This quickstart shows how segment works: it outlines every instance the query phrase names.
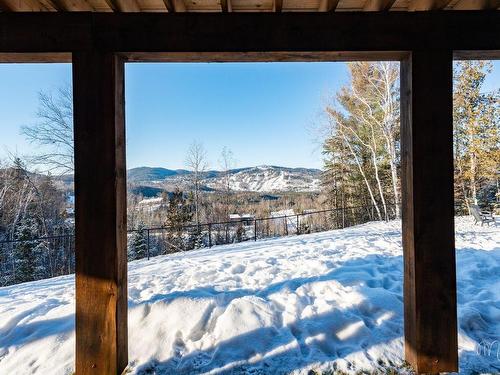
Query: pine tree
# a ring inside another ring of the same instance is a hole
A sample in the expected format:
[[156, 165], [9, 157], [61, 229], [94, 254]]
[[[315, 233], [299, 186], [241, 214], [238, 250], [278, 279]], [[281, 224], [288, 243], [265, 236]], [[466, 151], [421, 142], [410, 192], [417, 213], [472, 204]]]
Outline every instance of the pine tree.
[[477, 205], [480, 191], [492, 185], [495, 190], [497, 185], [498, 171], [500, 164], [500, 90], [492, 92], [484, 92], [483, 87], [485, 79], [492, 69], [491, 61], [460, 61], [455, 64], [454, 75], [454, 130], [456, 201], [461, 203], [465, 208], [469, 202]]
[[144, 223], [140, 222], [136, 230], [133, 232], [128, 241], [128, 261], [145, 258], [147, 256], [148, 248], [148, 243], [147, 234]]
[[165, 225], [167, 228], [167, 233], [166, 235], [169, 249], [167, 250], [170, 252], [186, 251], [187, 245], [184, 237], [185, 227], [192, 219], [193, 215], [191, 210], [191, 206], [184, 196], [183, 192], [177, 188], [171, 195], [168, 205]]
[[16, 227], [14, 235], [15, 242], [14, 247], [14, 256], [15, 272], [14, 281], [17, 283], [31, 281], [44, 276], [45, 274], [45, 270], [43, 266], [43, 249], [45, 248], [32, 238], [36, 238], [38, 230], [36, 221], [30, 218], [26, 218], [21, 220]]

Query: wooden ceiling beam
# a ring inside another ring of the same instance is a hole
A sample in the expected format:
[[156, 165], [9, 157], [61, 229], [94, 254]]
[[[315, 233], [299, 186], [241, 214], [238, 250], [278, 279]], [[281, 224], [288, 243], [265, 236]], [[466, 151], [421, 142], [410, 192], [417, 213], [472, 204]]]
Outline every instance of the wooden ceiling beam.
[[106, 0], [106, 2], [113, 11], [118, 12], [140, 12], [141, 10], [136, 0]]
[[184, 0], [163, 0], [164, 3], [166, 8], [169, 13], [180, 13], [185, 12], [187, 11], [186, 6], [184, 2]]
[[169, 13], [174, 13], [175, 11], [173, 0], [163, 0], [164, 3], [166, 8]]
[[277, 13], [283, 12], [282, 11], [283, 3], [283, 0], [273, 0], [273, 11]]
[[395, 2], [395, 0], [367, 0], [364, 6], [363, 10], [366, 11], [387, 11], [392, 7]]
[[214, 13], [167, 14], [163, 13], [101, 13], [79, 12], [0, 13], [0, 52], [62, 52], [83, 51], [95, 48], [103, 50], [127, 53], [140, 52], [199, 52], [214, 53], [218, 52], [247, 53], [263, 51], [273, 52], [334, 52], [365, 51], [369, 56], [371, 51], [406, 51], [427, 48], [447, 48], [453, 50], [481, 51], [500, 50], [500, 11], [392, 12], [358, 12], [304, 13], [286, 12], [280, 15], [265, 13], [242, 13], [234, 12], [229, 15]]
[[339, 0], [320, 0], [320, 4], [318, 10], [320, 12], [330, 12], [335, 11], [339, 2]]
[[411, 0], [408, 5], [408, 10], [411, 11], [424, 11], [437, 10], [445, 8], [452, 0]]
[[220, 3], [221, 9], [223, 13], [232, 12], [232, 5], [231, 0], [220, 0]]

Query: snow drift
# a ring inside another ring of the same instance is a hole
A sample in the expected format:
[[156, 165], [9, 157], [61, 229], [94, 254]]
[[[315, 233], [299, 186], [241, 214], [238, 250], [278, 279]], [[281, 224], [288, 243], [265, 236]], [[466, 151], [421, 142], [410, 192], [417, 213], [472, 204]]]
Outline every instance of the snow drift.
[[[402, 257], [400, 222], [371, 223], [343, 230], [220, 247], [132, 262], [129, 266], [129, 346], [130, 372], [134, 374], [199, 374], [203, 373], [264, 374], [308, 373], [311, 368], [319, 371], [339, 369], [353, 373], [363, 369], [373, 371], [396, 367], [402, 372], [409, 371], [402, 365], [403, 347]], [[74, 348], [74, 276], [66, 276], [47, 280], [0, 288], [0, 374], [69, 374], [73, 372]], [[500, 228], [475, 227], [467, 218], [459, 218], [456, 227], [458, 286], [460, 365], [462, 373], [500, 372], [500, 362], [494, 342], [500, 338]]]

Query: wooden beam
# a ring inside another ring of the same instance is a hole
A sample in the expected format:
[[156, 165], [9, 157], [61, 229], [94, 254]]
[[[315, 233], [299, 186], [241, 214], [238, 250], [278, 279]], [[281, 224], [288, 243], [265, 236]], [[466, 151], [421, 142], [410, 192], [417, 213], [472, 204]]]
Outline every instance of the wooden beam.
[[277, 13], [283, 12], [282, 11], [283, 3], [283, 0], [273, 0], [273, 11]]
[[335, 11], [339, 2], [339, 0], [320, 0], [320, 4], [318, 10], [320, 12], [330, 12]]
[[72, 63], [72, 57], [71, 53], [0, 53], [0, 63]]
[[173, 0], [163, 0], [164, 3], [166, 8], [169, 13], [173, 13], [175, 12], [175, 8], [174, 5]]
[[418, 373], [456, 372], [458, 368], [456, 281], [454, 231], [453, 159], [452, 70], [452, 50], [415, 50], [401, 64], [401, 99], [402, 187], [404, 271], [404, 293], [405, 353], [406, 359]]
[[364, 6], [363, 10], [366, 11], [388, 11], [392, 6], [394, 4], [395, 0], [367, 0]]
[[232, 4], [231, 0], [220, 0], [221, 9], [223, 13], [232, 12]]
[[[227, 62], [307, 62], [328, 61], [332, 62], [337, 61], [399, 61], [407, 53], [394, 51], [386, 52], [377, 51], [367, 52], [330, 51], [332, 52], [244, 52], [240, 53], [228, 52], [198, 52], [188, 53], [186, 52], [128, 53], [123, 54], [127, 62]], [[2, 61], [2, 54], [0, 54], [0, 61]], [[15, 58], [14, 56], [11, 61]]]
[[163, 0], [164, 3], [166, 8], [169, 13], [175, 13], [186, 12], [186, 7], [184, 1], [185, 0]]
[[286, 12], [279, 15], [271, 13], [242, 13], [234, 12], [229, 15], [214, 13], [207, 14], [193, 13], [166, 14], [162, 13], [81, 13], [72, 12], [16, 13], [0, 13], [0, 52], [57, 52], [86, 51], [96, 48], [105, 51], [146, 53], [151, 52], [228, 52], [232, 53], [271, 52], [328, 52], [337, 51], [366, 52], [368, 56], [374, 51], [401, 51], [426, 48], [475, 51], [500, 50], [500, 11], [424, 12], [392, 12], [355, 12], [306, 13]]
[[136, 0], [106, 0], [106, 2], [113, 11], [118, 12], [140, 12], [141, 10]]
[[411, 11], [424, 11], [437, 10], [445, 8], [452, 0], [412, 0], [409, 2], [408, 9]]
[[76, 375], [98, 374], [121, 374], [128, 362], [127, 345], [127, 297], [126, 198], [125, 136], [124, 113], [124, 62], [115, 54], [91, 51], [73, 53], [73, 71], [75, 146], [76, 235], [75, 240], [76, 264]]

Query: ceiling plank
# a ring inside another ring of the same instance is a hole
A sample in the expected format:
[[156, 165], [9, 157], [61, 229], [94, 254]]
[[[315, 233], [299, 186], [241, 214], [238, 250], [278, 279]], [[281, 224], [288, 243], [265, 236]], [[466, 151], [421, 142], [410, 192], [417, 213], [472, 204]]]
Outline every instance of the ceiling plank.
[[273, 0], [273, 10], [278, 13], [282, 12], [283, 2], [283, 0]]
[[0, 0], [0, 8], [4, 9], [11, 12], [41, 12], [49, 10], [46, 6], [34, 0], [25, 0], [21, 1], [17, 0]]
[[114, 12], [140, 12], [141, 10], [136, 0], [106, 0], [106, 2]]
[[452, 8], [455, 10], [492, 10], [496, 9], [500, 7], [500, 0], [461, 0]]
[[409, 2], [408, 9], [410, 11], [424, 11], [437, 10], [445, 8], [452, 0], [412, 0]]
[[94, 8], [85, 0], [52, 0], [52, 1], [57, 2], [59, 8], [60, 7], [62, 11], [94, 11]]
[[367, 0], [364, 6], [363, 10], [366, 11], [388, 11], [392, 6], [395, 2], [395, 0]]
[[339, 0], [320, 0], [320, 4], [318, 10], [320, 12], [328, 12], [335, 11], [339, 2]]

